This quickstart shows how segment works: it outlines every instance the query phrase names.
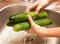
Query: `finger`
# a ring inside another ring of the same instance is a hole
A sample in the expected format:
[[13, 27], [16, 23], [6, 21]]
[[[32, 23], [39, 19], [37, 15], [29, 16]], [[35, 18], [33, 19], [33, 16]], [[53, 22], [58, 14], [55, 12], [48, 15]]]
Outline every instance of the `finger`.
[[43, 9], [50, 4], [46, 3], [47, 4], [40, 3], [36, 9], [35, 12], [35, 14], [37, 14]]
[[35, 2], [30, 6], [26, 9], [30, 10], [38, 6], [39, 2], [37, 2], [39, 1]]
[[39, 4], [35, 11], [35, 14], [38, 14], [42, 7], [40, 4]]
[[32, 27], [34, 24], [35, 24], [31, 16], [29, 15], [27, 16], [29, 21]]

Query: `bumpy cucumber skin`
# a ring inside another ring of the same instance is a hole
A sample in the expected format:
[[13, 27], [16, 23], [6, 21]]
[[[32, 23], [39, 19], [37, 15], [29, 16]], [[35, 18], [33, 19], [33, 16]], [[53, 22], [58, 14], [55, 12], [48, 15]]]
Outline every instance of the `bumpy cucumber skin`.
[[19, 23], [14, 25], [13, 28], [14, 31], [19, 31], [27, 29], [31, 28], [30, 27], [30, 26], [29, 22], [22, 22], [24, 23]]
[[9, 21], [15, 23], [19, 22], [28, 21], [26, 20], [27, 18], [27, 14], [28, 13], [24, 12], [20, 14], [16, 14], [9, 17]]
[[52, 20], [45, 18], [46, 19], [35, 20], [34, 22], [39, 25], [42, 26], [48, 25], [52, 24]]
[[42, 19], [47, 17], [47, 12], [45, 12], [41, 11], [37, 16], [37, 18], [41, 18]]
[[24, 12], [22, 13], [16, 14], [9, 17], [9, 21], [12, 22], [16, 23], [21, 22], [28, 21], [27, 16], [28, 15], [32, 16], [33, 20], [36, 19], [43, 18], [47, 17], [47, 13], [45, 12], [41, 12], [37, 15], [36, 16], [34, 12], [30, 12], [28, 13]]
[[[21, 23], [15, 24], [13, 27], [14, 31], [19, 31], [23, 30], [28, 29], [31, 27], [29, 22], [23, 22]], [[37, 20], [34, 20], [35, 23], [41, 26], [49, 25], [53, 23], [52, 22], [50, 19], [41, 19]]]

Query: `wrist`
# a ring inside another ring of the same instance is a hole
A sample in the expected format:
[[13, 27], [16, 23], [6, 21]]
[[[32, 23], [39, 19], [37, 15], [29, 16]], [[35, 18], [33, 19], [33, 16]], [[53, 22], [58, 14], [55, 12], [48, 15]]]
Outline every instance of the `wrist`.
[[41, 27], [40, 29], [39, 27], [39, 31], [38, 29], [36, 34], [39, 36], [46, 37], [48, 37], [48, 33], [47, 28], [43, 27]]

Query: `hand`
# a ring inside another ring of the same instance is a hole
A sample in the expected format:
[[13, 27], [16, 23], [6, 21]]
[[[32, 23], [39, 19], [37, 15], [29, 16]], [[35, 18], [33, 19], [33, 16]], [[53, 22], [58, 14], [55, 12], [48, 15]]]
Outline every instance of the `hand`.
[[31, 34], [34, 34], [42, 36], [45, 36], [46, 28], [44, 27], [38, 26], [40, 25], [35, 24], [31, 16], [29, 15], [28, 14], [28, 19], [31, 25], [31, 28], [28, 30], [25, 31]]
[[37, 14], [43, 9], [50, 4], [50, 0], [37, 0], [37, 1], [33, 3], [30, 7], [28, 7], [26, 11], [28, 11], [35, 10], [35, 14]]

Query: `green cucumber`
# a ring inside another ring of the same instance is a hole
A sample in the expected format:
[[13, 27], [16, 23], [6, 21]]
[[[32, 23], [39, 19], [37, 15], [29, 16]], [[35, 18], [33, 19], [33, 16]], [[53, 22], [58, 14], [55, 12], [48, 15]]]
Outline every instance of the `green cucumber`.
[[[29, 22], [24, 22], [16, 24], [13, 26], [13, 28], [14, 31], [19, 31], [23, 30], [28, 29], [31, 27]], [[52, 22], [50, 19], [45, 18], [45, 19], [34, 20], [35, 23], [41, 26], [49, 25], [53, 23]]]
[[21, 22], [28, 21], [27, 16], [28, 15], [32, 16], [33, 20], [36, 19], [38, 19], [41, 18], [39, 19], [47, 17], [47, 13], [45, 12], [41, 12], [37, 15], [36, 16], [34, 12], [30, 12], [28, 13], [24, 12], [22, 13], [15, 14], [9, 17], [9, 21], [15, 23]]

